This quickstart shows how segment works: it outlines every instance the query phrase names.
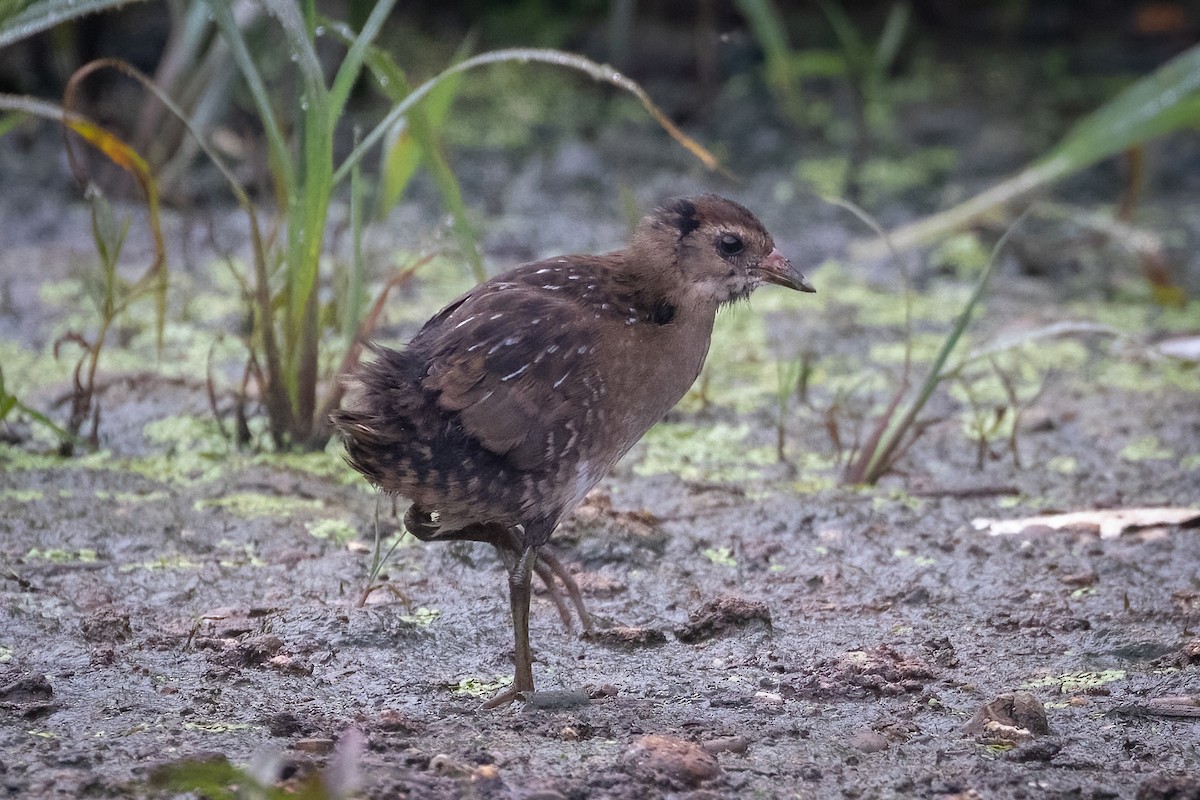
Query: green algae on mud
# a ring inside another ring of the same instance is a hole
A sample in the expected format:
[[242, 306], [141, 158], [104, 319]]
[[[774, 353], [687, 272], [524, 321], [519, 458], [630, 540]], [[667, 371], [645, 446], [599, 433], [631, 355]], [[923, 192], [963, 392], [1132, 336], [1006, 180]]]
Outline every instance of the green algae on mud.
[[197, 511], [218, 508], [223, 509], [236, 516], [271, 516], [290, 517], [303, 515], [307, 516], [325, 509], [328, 505], [322, 500], [316, 499], [298, 498], [286, 495], [249, 492], [235, 492], [212, 498], [203, 498], [195, 500], [192, 507]]

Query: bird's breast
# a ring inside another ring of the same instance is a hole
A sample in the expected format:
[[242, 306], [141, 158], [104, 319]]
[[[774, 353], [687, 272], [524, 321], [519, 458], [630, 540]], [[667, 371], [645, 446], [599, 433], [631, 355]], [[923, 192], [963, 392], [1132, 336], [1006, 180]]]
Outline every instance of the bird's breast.
[[619, 427], [629, 432], [621, 449], [622, 454], [682, 398], [698, 377], [708, 351], [712, 328], [711, 316], [688, 319], [682, 314], [670, 323], [662, 324], [646, 321], [609, 331], [597, 341], [596, 363], [604, 366], [599, 377], [603, 385], [603, 395], [597, 409], [603, 413], [606, 426]]

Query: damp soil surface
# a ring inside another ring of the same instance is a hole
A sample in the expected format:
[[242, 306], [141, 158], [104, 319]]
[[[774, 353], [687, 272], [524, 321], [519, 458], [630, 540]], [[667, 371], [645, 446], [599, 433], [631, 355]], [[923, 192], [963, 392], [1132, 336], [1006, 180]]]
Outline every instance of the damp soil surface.
[[[567, 630], [547, 592], [535, 594], [532, 627], [538, 694], [500, 710], [480, 709], [512, 672], [504, 566], [486, 546], [398, 544], [362, 607], [376, 531], [389, 542], [398, 525], [392, 502], [376, 496], [329, 451], [300, 457], [240, 451], [217, 434], [204, 370], [218, 332], [237, 328], [237, 312], [199, 314], [182, 299], [167, 345], [200, 357], [184, 370], [159, 362], [102, 369], [100, 451], [62, 460], [29, 420], [14, 421], [0, 463], [0, 794], [27, 798], [126, 797], [148, 791], [188, 796], [161, 785], [165, 766], [192, 763], [180, 786], [198, 786], [203, 777], [296, 788], [320, 773], [329, 789], [374, 798], [709, 798], [726, 797], [1197, 798], [1200, 787], [1200, 529], [1157, 523], [1111, 533], [1036, 525], [998, 536], [974, 522], [1064, 511], [1200, 505], [1200, 403], [1195, 364], [1164, 357], [1152, 345], [1200, 327], [1139, 297], [1114, 299], [1105, 275], [1066, 279], [1005, 262], [977, 328], [980, 341], [1100, 314], [1124, 333], [1052, 341], [1059, 361], [1037, 361], [1022, 382], [1016, 434], [996, 433], [981, 447], [970, 437], [970, 394], [938, 393], [923, 435], [879, 487], [838, 487], [839, 466], [899, 380], [901, 286], [854, 267], [809, 268], [845, 242], [848, 221], [812, 199], [780, 199], [778, 173], [729, 191], [762, 213], [819, 288], [817, 297], [766, 293], [721, 321], [705, 380], [558, 531], [553, 544], [594, 614], [595, 631]], [[501, 199], [487, 214], [485, 245], [493, 262], [620, 244], [623, 229], [604, 176], [555, 188], [556, 175], [614, 157], [596, 142], [567, 144], [509, 176], [540, 200]], [[85, 211], [60, 199], [16, 207], [9, 191], [4, 227], [21, 235], [3, 253], [3, 335], [52, 370], [51, 342], [86, 301], [71, 293], [72, 263], [88, 253]], [[917, 335], [939, 341], [970, 285], [930, 273], [921, 293], [953, 285], [916, 324]], [[387, 331], [401, 340], [449, 294], [415, 285], [402, 299], [412, 313]], [[815, 367], [805, 396], [789, 388], [780, 436], [776, 362], [804, 361]], [[653, 178], [638, 199], [719, 186], [686, 167]], [[1187, 239], [1195, 200], [1149, 193], [1167, 230]], [[14, 386], [8, 389], [59, 419], [69, 380]], [[219, 284], [215, 258], [185, 247], [179, 279], [189, 287]], [[390, 243], [401, 246], [435, 224], [429, 212], [411, 211]], [[168, 236], [204, 238], [182, 215], [168, 219]], [[153, 339], [147, 325], [119, 330], [113, 345]], [[1004, 395], [975, 416], [980, 425], [1005, 406]], [[559, 221], [596, 215], [586, 232]], [[230, 400], [216, 400], [230, 431]]]

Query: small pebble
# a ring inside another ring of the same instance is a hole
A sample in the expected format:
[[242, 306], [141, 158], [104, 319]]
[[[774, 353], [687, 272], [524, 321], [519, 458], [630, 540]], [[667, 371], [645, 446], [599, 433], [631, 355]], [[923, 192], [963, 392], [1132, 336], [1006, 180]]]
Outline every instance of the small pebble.
[[437, 754], [430, 759], [429, 766], [429, 771], [438, 774], [457, 774], [463, 771], [461, 766], [454, 762], [452, 758], [446, 754]]
[[589, 696], [584, 690], [552, 690], [550, 691], [537, 691], [529, 693], [525, 696], [526, 709], [556, 710], [577, 708], [586, 705], [591, 701]]
[[473, 786], [477, 790], [482, 790], [486, 793], [492, 793], [502, 788], [503, 784], [499, 770], [494, 764], [484, 764], [478, 766], [473, 769], [470, 776], [470, 780]]
[[665, 735], [647, 735], [636, 740], [622, 756], [622, 761], [646, 779], [674, 782], [693, 787], [718, 776], [721, 771], [716, 757], [695, 743]]
[[865, 729], [853, 735], [849, 740], [849, 745], [860, 752], [869, 753], [881, 752], [888, 749], [889, 743], [886, 737], [876, 731], [869, 729]]
[[747, 750], [750, 743], [746, 737], [734, 736], [732, 737], [725, 737], [708, 740], [702, 743], [701, 746], [705, 751], [713, 755], [725, 752], [740, 754], [744, 754]]
[[615, 626], [587, 632], [582, 636], [584, 640], [608, 646], [632, 648], [653, 646], [665, 644], [667, 640], [666, 634], [662, 631], [645, 627]]
[[964, 733], [986, 743], [1003, 743], [1018, 744], [1050, 732], [1046, 713], [1040, 700], [1028, 691], [1016, 691], [1002, 694], [983, 706], [963, 728]]

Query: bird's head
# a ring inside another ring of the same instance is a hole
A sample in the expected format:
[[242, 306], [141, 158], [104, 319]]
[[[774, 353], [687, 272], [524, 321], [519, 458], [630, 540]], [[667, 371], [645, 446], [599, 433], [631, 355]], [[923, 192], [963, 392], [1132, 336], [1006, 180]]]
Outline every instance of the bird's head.
[[805, 277], [776, 249], [771, 235], [751, 212], [739, 204], [714, 194], [671, 200], [644, 218], [633, 238], [634, 260], [653, 267], [676, 287], [671, 293], [680, 300], [702, 305], [717, 305], [746, 298], [753, 290], [767, 282], [806, 292], [816, 291]]

